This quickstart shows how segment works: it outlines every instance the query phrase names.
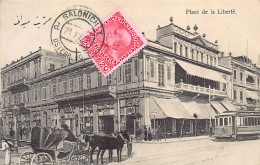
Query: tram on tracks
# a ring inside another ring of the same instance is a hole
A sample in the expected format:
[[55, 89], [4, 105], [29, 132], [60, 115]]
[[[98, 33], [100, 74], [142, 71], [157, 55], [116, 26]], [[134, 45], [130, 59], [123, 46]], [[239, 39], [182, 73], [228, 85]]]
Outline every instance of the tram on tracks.
[[228, 138], [241, 139], [245, 139], [254, 137], [254, 138], [259, 136], [260, 134], [260, 111], [227, 111], [216, 116], [215, 125], [215, 138]]

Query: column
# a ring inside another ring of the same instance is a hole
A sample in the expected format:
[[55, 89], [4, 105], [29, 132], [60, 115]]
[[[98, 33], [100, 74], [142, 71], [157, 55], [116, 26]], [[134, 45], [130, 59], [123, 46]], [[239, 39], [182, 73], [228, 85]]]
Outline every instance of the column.
[[98, 112], [97, 105], [95, 104], [93, 104], [92, 108], [93, 106], [93, 132], [94, 134], [98, 134], [99, 133], [99, 129], [98, 126], [99, 128], [98, 119]]
[[149, 113], [150, 109], [149, 108], [149, 98], [150, 100], [149, 96], [145, 96], [144, 99], [144, 110], [145, 110], [144, 114], [144, 118], [145, 122], [144, 120], [144, 125], [148, 126], [151, 125], [151, 121]]
[[193, 128], [193, 120], [190, 120], [190, 132], [193, 136], [194, 131]]
[[175, 136], [176, 130], [176, 119], [172, 119], [172, 132]]
[[119, 101], [117, 100], [113, 103], [114, 111], [113, 119], [114, 121], [114, 132], [116, 132], [120, 131], [120, 125], [119, 127], [120, 121], [120, 114]]

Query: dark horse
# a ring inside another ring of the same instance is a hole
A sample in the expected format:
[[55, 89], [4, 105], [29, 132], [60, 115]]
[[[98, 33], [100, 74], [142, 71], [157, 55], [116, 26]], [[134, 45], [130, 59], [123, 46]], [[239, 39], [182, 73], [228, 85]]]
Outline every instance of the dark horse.
[[129, 139], [129, 135], [125, 132], [121, 133], [117, 133], [119, 134], [115, 137], [108, 135], [86, 135], [85, 138], [85, 142], [88, 143], [89, 143], [90, 149], [90, 163], [93, 163], [93, 159], [92, 156], [96, 148], [98, 147], [97, 158], [97, 163], [98, 165], [98, 160], [100, 152], [101, 152], [101, 164], [103, 164], [103, 157], [105, 150], [109, 150], [109, 161], [113, 160], [112, 159], [112, 151], [113, 149], [117, 149], [117, 153], [118, 161], [119, 163], [121, 160], [122, 149], [124, 145], [125, 140], [127, 140]]

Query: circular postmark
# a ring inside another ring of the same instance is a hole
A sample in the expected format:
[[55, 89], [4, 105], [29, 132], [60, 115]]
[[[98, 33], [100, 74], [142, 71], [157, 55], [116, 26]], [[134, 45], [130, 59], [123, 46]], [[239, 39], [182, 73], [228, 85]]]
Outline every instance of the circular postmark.
[[[101, 40], [101, 44], [98, 49], [95, 53], [96, 54], [100, 51], [105, 40], [105, 33], [103, 25], [101, 21], [92, 10], [86, 7], [82, 6], [75, 6], [74, 8], [68, 9], [62, 12], [55, 20], [52, 26], [51, 31], [51, 42], [56, 52], [65, 56], [69, 58], [86, 58], [89, 50], [93, 45], [96, 39], [98, 38]], [[85, 36], [84, 40], [85, 42], [83, 50], [81, 44], [80, 46], [77, 42], [83, 35]], [[84, 51], [87, 53], [82, 53]]]

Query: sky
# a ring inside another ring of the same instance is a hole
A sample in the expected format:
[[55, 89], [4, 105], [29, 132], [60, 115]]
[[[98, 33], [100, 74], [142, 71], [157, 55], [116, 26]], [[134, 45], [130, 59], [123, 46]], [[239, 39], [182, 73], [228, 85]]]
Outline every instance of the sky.
[[[91, 8], [102, 19], [116, 8], [120, 6], [127, 14], [131, 19], [135, 25], [141, 32], [145, 32], [145, 37], [152, 40], [156, 40], [156, 30], [158, 25], [163, 26], [168, 25], [170, 17], [173, 17], [173, 23], [183, 28], [190, 26], [192, 33], [195, 23], [198, 27], [198, 31], [201, 35], [206, 33], [206, 39], [212, 42], [218, 40], [219, 49], [225, 53], [232, 52], [232, 56], [248, 55], [260, 68], [260, 0], [257, 1], [249, 0], [223, 1], [219, 2], [216, 0], [196, 0], [191, 1], [175, 0], [123, 0], [103, 0], [75, 1], [47, 0], [42, 1], [36, 0], [33, 1], [29, 0], [0, 0], [0, 68], [3, 68], [6, 64], [10, 64], [12, 60], [18, 59], [22, 56], [28, 55], [31, 51], [35, 51], [41, 48], [54, 51], [50, 38], [50, 33], [51, 27], [54, 21], [59, 15], [63, 11], [76, 5], [82, 5]], [[210, 12], [212, 10], [235, 10], [236, 14], [201, 14], [204, 9]], [[199, 11], [199, 14], [186, 14], [187, 10]]]

